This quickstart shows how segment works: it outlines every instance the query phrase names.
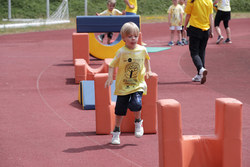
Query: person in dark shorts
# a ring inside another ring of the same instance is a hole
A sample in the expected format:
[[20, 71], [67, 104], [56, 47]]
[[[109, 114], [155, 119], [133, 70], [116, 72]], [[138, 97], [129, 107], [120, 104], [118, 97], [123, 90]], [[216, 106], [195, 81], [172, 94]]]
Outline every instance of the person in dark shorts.
[[144, 130], [142, 125], [143, 121], [141, 118], [142, 99], [142, 95], [147, 93], [147, 85], [145, 81], [144, 76], [149, 77], [153, 75], [151, 71], [150, 64], [149, 60], [150, 58], [147, 51], [145, 47], [137, 44], [139, 35], [139, 29], [137, 25], [132, 22], [128, 22], [123, 25], [120, 32], [123, 40], [125, 42], [125, 46], [121, 47], [117, 52], [115, 57], [109, 65], [109, 73], [108, 78], [105, 84], [105, 87], [110, 86], [113, 81], [113, 76], [114, 68], [118, 67], [118, 69], [116, 77], [115, 90], [114, 94], [117, 95], [117, 98], [115, 110], [115, 127], [112, 133], [112, 138], [111, 143], [116, 145], [120, 144], [120, 128], [122, 121], [123, 117], [126, 116], [127, 110], [128, 109], [134, 113], [135, 119], [135, 137], [142, 137], [144, 133]]
[[226, 39], [223, 43], [230, 44], [228, 43], [232, 43], [231, 38], [231, 31], [229, 25], [229, 21], [231, 18], [231, 13], [230, 0], [215, 0], [213, 4], [215, 5], [213, 6], [217, 6], [217, 10], [218, 9], [215, 17], [215, 21], [214, 25], [218, 36], [216, 43], [217, 44], [219, 44], [222, 40], [223, 42], [224, 37], [222, 35], [221, 30], [219, 26], [221, 21], [223, 21], [224, 27], [226, 31], [227, 38]]

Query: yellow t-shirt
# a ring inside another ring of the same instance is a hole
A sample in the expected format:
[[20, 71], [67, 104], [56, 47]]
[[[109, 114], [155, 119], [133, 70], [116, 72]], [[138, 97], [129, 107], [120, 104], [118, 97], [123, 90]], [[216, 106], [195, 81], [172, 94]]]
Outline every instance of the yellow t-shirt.
[[185, 9], [185, 13], [191, 15], [190, 17], [189, 24], [194, 27], [199, 28], [205, 31], [209, 29], [210, 27], [210, 21], [209, 17], [213, 12], [213, 4], [212, 0], [196, 0], [192, 3], [191, 4], [191, 0], [188, 0], [187, 3], [187, 5]]
[[127, 95], [135, 92], [142, 91], [143, 91], [143, 95], [147, 93], [147, 85], [144, 78], [146, 73], [146, 69], [144, 63], [145, 63], [145, 59], [150, 59], [147, 51], [145, 47], [140, 45], [136, 45], [136, 48], [132, 50], [130, 49], [129, 49], [125, 46], [121, 48], [117, 51], [116, 55], [112, 61], [109, 66], [115, 68], [113, 67], [118, 67], [118, 69], [116, 77], [115, 90], [114, 94], [117, 95]]
[[231, 11], [230, 2], [230, 0], [218, 0], [218, 10], [219, 10], [227, 12]]
[[137, 0], [129, 0], [129, 3], [130, 5], [134, 5], [134, 8], [132, 9], [128, 7], [130, 6], [126, 5], [126, 7], [125, 11], [128, 12], [133, 13], [137, 13], [137, 8], [138, 10], [137, 4]]
[[122, 12], [116, 9], [114, 9], [111, 11], [109, 11], [108, 9], [100, 13], [100, 16], [109, 16], [118, 15], [122, 15]]
[[181, 16], [181, 14], [185, 13], [184, 12], [183, 7], [182, 9], [181, 5], [177, 4], [177, 6], [171, 5], [169, 8], [167, 13], [170, 14], [171, 14], [171, 18], [170, 22], [172, 26], [180, 26], [180, 23], [182, 23]]

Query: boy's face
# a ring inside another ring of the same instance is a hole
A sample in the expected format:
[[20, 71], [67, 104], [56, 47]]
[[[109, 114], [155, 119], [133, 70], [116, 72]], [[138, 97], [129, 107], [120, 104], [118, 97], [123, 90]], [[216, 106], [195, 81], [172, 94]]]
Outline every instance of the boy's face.
[[123, 41], [125, 42], [126, 47], [130, 49], [134, 49], [135, 48], [138, 41], [138, 34], [134, 33], [130, 33], [132, 34], [128, 34], [123, 37]]
[[178, 4], [178, 0], [172, 0], [173, 4], [176, 6]]
[[115, 4], [109, 3], [107, 6], [109, 11], [113, 11], [114, 7], [115, 9]]

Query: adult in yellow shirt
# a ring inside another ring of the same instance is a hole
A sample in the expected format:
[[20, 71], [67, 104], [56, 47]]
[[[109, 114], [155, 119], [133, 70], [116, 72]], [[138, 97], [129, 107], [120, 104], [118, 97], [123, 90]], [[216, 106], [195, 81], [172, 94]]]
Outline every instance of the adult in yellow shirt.
[[126, 15], [136, 15], [138, 7], [137, 6], [137, 0], [124, 0], [124, 1], [126, 5], [126, 10], [125, 8]]
[[205, 54], [207, 43], [209, 37], [213, 38], [213, 4], [212, 0], [188, 0], [187, 3], [185, 10], [186, 16], [185, 22], [184, 29], [187, 29], [188, 22], [190, 26], [187, 31], [187, 35], [189, 36], [189, 46], [190, 54], [192, 58], [193, 62], [196, 67], [197, 71], [197, 75], [193, 78], [192, 79], [193, 82], [199, 82], [203, 85], [206, 81], [207, 70], [205, 68]]

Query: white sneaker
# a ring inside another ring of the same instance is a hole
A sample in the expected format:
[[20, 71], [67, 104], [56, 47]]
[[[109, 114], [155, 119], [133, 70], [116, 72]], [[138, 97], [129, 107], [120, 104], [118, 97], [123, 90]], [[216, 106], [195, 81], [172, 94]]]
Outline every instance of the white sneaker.
[[201, 82], [200, 80], [201, 84], [204, 84], [206, 81], [206, 77], [207, 73], [208, 73], [206, 69], [202, 67], [199, 72], [199, 73], [201, 77]]
[[143, 121], [142, 119], [140, 122], [135, 122], [135, 137], [139, 138], [143, 136], [144, 132], [144, 129], [142, 125]]
[[218, 44], [225, 38], [222, 36], [218, 36], [218, 38], [216, 42], [216, 44]]
[[120, 138], [119, 137], [121, 132], [111, 132], [112, 136], [111, 144], [115, 145], [119, 145], [120, 143]]
[[194, 76], [194, 78], [192, 78], [192, 81], [195, 82], [201, 82], [201, 75], [196, 74], [198, 75]]

